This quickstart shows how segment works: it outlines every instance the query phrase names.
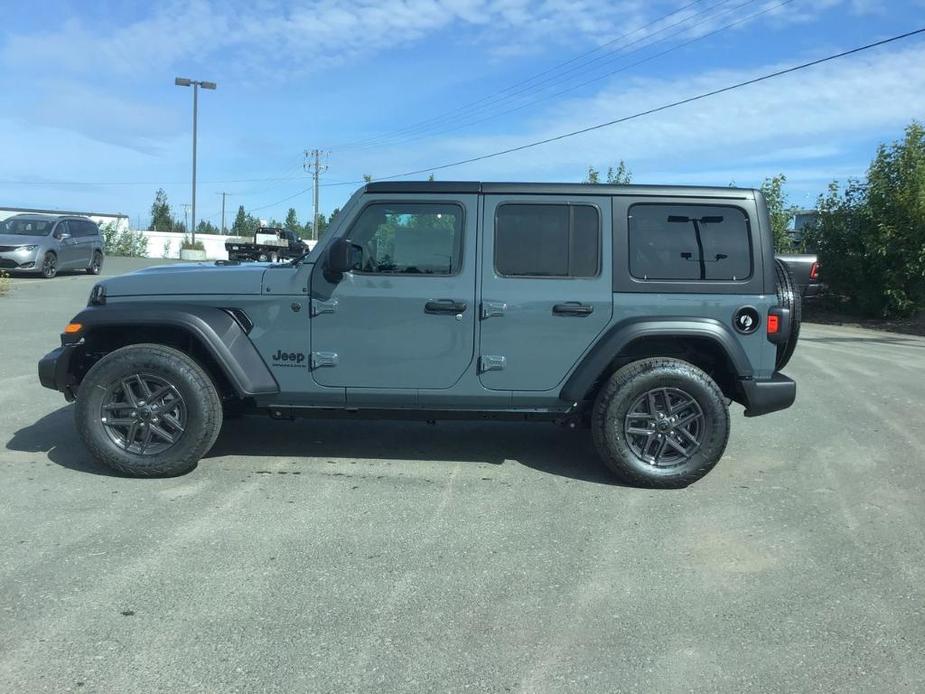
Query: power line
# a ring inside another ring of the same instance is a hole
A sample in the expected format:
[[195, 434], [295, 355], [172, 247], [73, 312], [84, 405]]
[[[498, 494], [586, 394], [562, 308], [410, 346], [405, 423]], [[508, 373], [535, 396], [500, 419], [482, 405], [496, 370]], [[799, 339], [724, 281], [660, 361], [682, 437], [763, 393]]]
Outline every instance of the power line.
[[[383, 144], [390, 146], [396, 146], [477, 125], [533, 106], [599, 81], [651, 61], [702, 40], [709, 38], [733, 27], [750, 21], [760, 16], [794, 2], [796, 0], [783, 0], [775, 5], [771, 5], [760, 11], [736, 20], [709, 32], [678, 44], [667, 49], [579, 83], [508, 109], [481, 118], [438, 130], [434, 130]], [[719, 15], [713, 15], [701, 21], [625, 54], [620, 57], [626, 57], [685, 33], [706, 22], [714, 19]], [[740, 4], [723, 11], [722, 14], [740, 9], [746, 5], [753, 4], [757, 0], [747, 0]]]
[[[453, 162], [387, 176], [377, 177], [377, 180], [388, 180], [426, 173], [476, 162], [520, 151], [583, 134], [705, 99], [717, 95], [793, 73], [921, 34], [925, 33], [924, 27], [848, 50], [730, 85], [612, 120], [532, 142], [491, 153]], [[358, 185], [364, 181], [354, 181], [328, 185]]]
[[[693, 0], [680, 8], [661, 16], [649, 23], [632, 31], [620, 35], [595, 48], [577, 55], [572, 58], [510, 85], [476, 100], [459, 106], [432, 117], [391, 132], [387, 132], [364, 140], [352, 141], [335, 146], [336, 149], [341, 149], [365, 146], [370, 143], [384, 138], [389, 139], [394, 136], [444, 118], [455, 113], [467, 110], [494, 97], [515, 89], [547, 75], [590, 55], [594, 54], [619, 41], [642, 31], [703, 1], [704, 0]], [[721, 0], [715, 7], [730, 0]]]

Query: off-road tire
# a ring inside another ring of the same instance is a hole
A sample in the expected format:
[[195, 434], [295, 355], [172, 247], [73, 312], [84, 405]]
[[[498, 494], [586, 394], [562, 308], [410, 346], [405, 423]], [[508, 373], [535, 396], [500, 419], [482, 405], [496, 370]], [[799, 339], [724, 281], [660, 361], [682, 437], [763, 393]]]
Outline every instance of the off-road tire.
[[802, 312], [802, 299], [798, 288], [787, 265], [782, 260], [775, 258], [775, 268], [777, 280], [777, 287], [778, 305], [783, 308], [789, 309], [791, 318], [791, 332], [787, 341], [777, 346], [776, 370], [780, 371], [787, 365], [794, 352], [799, 336]]
[[[222, 423], [222, 405], [213, 381], [202, 367], [190, 357], [175, 349], [160, 344], [134, 344], [111, 352], [98, 361], [85, 376], [79, 388], [75, 415], [77, 427], [82, 439], [94, 458], [113, 469], [131, 476], [144, 477], [167, 477], [185, 474], [195, 469], [200, 458], [207, 453], [219, 435]], [[185, 402], [188, 415], [185, 430], [171, 447], [157, 455], [140, 455], [124, 449], [111, 439], [101, 421], [101, 409], [111, 385], [136, 373], [150, 374], [165, 380], [176, 388]]]
[[87, 274], [92, 275], [99, 275], [101, 271], [103, 260], [102, 254], [98, 252], [94, 252], [93, 257], [90, 265], [86, 269]]
[[[591, 427], [594, 444], [603, 462], [620, 480], [638, 486], [660, 488], [675, 488], [684, 487], [700, 479], [714, 467], [722, 456], [728, 441], [730, 426], [725, 396], [715, 382], [699, 368], [685, 361], [662, 357], [655, 357], [632, 362], [613, 373], [598, 392], [592, 411]], [[677, 389], [694, 400], [703, 414], [703, 428], [700, 446], [686, 460], [672, 467], [659, 467], [639, 457], [630, 446], [623, 428], [627, 413], [637, 400], [651, 390], [661, 388]]]
[[51, 252], [47, 252], [43, 258], [40, 269], [42, 277], [46, 279], [51, 279], [55, 277], [58, 271], [57, 264], [57, 257], [55, 253]]

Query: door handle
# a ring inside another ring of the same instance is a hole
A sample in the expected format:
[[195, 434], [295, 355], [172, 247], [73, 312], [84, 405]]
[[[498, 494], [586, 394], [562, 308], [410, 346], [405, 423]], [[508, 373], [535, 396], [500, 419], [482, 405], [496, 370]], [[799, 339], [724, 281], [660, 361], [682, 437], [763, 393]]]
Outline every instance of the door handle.
[[467, 307], [467, 303], [450, 299], [442, 299], [438, 300], [430, 300], [425, 303], [425, 312], [431, 314], [459, 314], [465, 311]]
[[552, 310], [553, 314], [559, 315], [576, 316], [580, 316], [582, 317], [590, 315], [593, 311], [593, 306], [576, 302], [567, 302], [554, 305]]

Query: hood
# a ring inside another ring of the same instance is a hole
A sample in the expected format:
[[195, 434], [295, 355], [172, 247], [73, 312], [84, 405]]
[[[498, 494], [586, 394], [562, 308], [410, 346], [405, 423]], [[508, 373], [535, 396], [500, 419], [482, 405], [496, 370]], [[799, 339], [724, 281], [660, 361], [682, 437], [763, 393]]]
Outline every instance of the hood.
[[202, 262], [154, 266], [101, 281], [109, 297], [131, 296], [210, 294], [261, 294], [262, 277], [267, 270], [267, 265], [262, 263], [222, 264]]
[[31, 236], [14, 234], [0, 234], [0, 245], [9, 246], [20, 246], [25, 245], [38, 244], [42, 242], [47, 238], [47, 234]]

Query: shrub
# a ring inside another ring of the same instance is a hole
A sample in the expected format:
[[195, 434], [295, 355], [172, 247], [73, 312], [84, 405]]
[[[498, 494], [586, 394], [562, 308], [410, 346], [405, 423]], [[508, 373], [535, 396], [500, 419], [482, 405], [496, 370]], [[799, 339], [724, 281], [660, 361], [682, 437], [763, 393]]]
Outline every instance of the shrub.
[[5, 271], [0, 270], [0, 296], [5, 295], [9, 290], [11, 286], [11, 279], [9, 274]]
[[809, 242], [816, 246], [826, 282], [832, 291], [847, 298], [851, 307], [865, 315], [884, 318], [907, 316], [925, 309], [925, 128], [913, 122], [906, 130], [904, 139], [891, 145], [881, 145], [869, 168], [866, 181], [850, 181], [843, 190], [835, 181], [818, 201], [819, 219], [809, 234]]
[[112, 255], [132, 257], [146, 257], [148, 249], [148, 239], [144, 232], [127, 229], [119, 231], [111, 221], [100, 228], [106, 255]]
[[194, 241], [188, 236], [184, 238], [181, 244], [181, 250], [195, 250], [204, 251], [205, 249], [203, 242], [198, 240]]

